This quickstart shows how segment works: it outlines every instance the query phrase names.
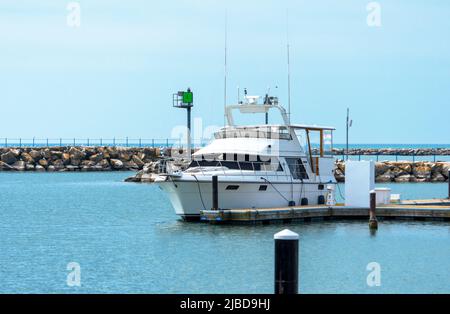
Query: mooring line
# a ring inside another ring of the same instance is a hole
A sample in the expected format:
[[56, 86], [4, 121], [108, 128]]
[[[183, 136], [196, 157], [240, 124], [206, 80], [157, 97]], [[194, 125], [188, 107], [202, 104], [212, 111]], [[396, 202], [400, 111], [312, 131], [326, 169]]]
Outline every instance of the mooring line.
[[198, 177], [197, 179], [196, 175], [192, 175], [196, 180], [198, 188], [199, 194], [202, 204], [204, 210], [206, 211], [206, 207], [204, 203], [200, 187]]

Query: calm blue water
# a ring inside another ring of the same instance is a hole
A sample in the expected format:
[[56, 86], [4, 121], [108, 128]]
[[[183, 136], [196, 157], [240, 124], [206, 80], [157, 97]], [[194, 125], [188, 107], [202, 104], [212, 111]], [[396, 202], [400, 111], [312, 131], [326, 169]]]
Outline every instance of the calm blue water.
[[[450, 292], [450, 224], [431, 222], [382, 222], [375, 237], [369, 234], [367, 222], [319, 222], [287, 225], [251, 226], [215, 226], [204, 224], [183, 223], [175, 216], [166, 198], [155, 185], [125, 183], [121, 181], [131, 173], [112, 172], [108, 173], [0, 173], [0, 292], [67, 293], [237, 293], [242, 292], [271, 293], [273, 289], [273, 234], [287, 226], [300, 234], [300, 285], [303, 293], [332, 292], [347, 293]], [[446, 184], [399, 184], [390, 186], [405, 197], [437, 197], [446, 195]], [[377, 261], [381, 266], [381, 286], [371, 288], [366, 285], [367, 263]], [[69, 287], [66, 283], [68, 262], [78, 262], [81, 267], [81, 287]]]

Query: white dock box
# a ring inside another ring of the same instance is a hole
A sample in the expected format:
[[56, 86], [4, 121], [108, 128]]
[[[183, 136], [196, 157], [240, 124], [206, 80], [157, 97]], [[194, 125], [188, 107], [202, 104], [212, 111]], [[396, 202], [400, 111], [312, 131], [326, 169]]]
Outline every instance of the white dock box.
[[370, 206], [370, 191], [374, 190], [375, 186], [375, 165], [373, 161], [351, 161], [347, 160], [345, 166], [345, 205], [350, 207], [369, 208]]
[[383, 205], [390, 204], [391, 196], [391, 189], [389, 188], [375, 188], [376, 196], [376, 204], [378, 205], [385, 204]]

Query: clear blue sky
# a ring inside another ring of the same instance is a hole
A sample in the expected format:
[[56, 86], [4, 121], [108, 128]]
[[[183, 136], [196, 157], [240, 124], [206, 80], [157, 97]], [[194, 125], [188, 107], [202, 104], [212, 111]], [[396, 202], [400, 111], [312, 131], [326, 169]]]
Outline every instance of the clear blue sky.
[[289, 27], [291, 50], [292, 122], [336, 125], [335, 142], [345, 142], [345, 109], [350, 106], [354, 123], [351, 136], [352, 143], [450, 143], [450, 1], [412, 0], [378, 1], [381, 6], [381, 27], [369, 27], [366, 22], [368, 1], [356, 0], [285, 1], [243, 0], [211, 1], [203, 0], [155, 1], [81, 0], [81, 28], [69, 28], [66, 23], [68, 0], [2, 0], [0, 6], [0, 100], [1, 112], [0, 137], [161, 137], [170, 136], [172, 127], [185, 122], [185, 112], [171, 108], [172, 92], [191, 86], [195, 94], [194, 118], [201, 116], [206, 125], [221, 125], [223, 120], [223, 54], [225, 9], [228, 13], [228, 87], [229, 103], [236, 100], [236, 86], [248, 88], [250, 94], [264, 94], [269, 85], [287, 106], [286, 51], [286, 10], [289, 9]]

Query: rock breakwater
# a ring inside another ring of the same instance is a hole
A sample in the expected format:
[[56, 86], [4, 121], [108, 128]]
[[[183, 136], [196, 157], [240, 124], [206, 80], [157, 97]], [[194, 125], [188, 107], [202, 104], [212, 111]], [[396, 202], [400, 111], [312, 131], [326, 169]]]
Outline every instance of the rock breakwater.
[[135, 148], [113, 147], [91, 147], [70, 146], [66, 147], [25, 148], [0, 148], [0, 171], [46, 171], [50, 172], [55, 171], [104, 171], [137, 170], [143, 169], [145, 165], [149, 165], [157, 160], [161, 154], [159, 148]]
[[[397, 162], [389, 161], [375, 162], [375, 175], [376, 177], [375, 181], [381, 183], [395, 182], [399, 183], [414, 182], [445, 182], [449, 179], [450, 162], [413, 162], [401, 161]], [[341, 161], [336, 161], [335, 177], [338, 182], [345, 182], [345, 162]]]

